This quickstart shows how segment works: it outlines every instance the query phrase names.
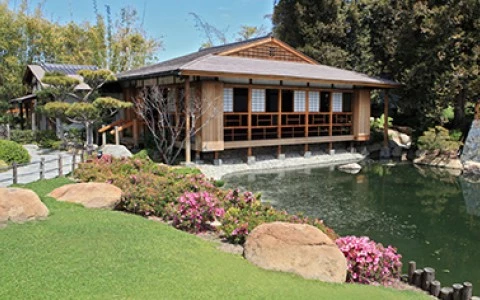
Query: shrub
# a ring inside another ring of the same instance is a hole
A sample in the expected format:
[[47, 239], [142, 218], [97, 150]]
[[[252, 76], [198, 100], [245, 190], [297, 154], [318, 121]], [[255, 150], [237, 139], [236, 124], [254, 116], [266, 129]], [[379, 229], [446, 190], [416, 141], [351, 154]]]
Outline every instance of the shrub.
[[30, 162], [30, 156], [28, 153], [28, 151], [19, 144], [13, 141], [4, 140], [0, 140], [0, 160], [2, 160], [9, 165], [15, 162], [21, 164]]
[[335, 241], [337, 237], [333, 230], [325, 226], [321, 220], [313, 219], [299, 215], [291, 215], [284, 211], [280, 211], [268, 205], [262, 204], [260, 200], [260, 195], [255, 195], [250, 192], [241, 193], [237, 190], [229, 191], [225, 197], [225, 203], [226, 211], [221, 227], [224, 232], [225, 238], [230, 242], [236, 244], [243, 244], [249, 233], [256, 227], [264, 223], [279, 221], [303, 224], [309, 224], [318, 228]]
[[31, 130], [12, 130], [11, 133], [11, 137], [10, 135], [11, 140], [20, 144], [31, 144], [36, 142], [34, 132]]
[[449, 132], [446, 128], [439, 126], [434, 127], [436, 128], [430, 128], [426, 131], [424, 131], [422, 136], [419, 137], [418, 141], [418, 145], [419, 149], [424, 150], [439, 150], [458, 151], [460, 147], [463, 143], [459, 141], [458, 133], [453, 133], [451, 136]]
[[133, 155], [134, 158], [139, 159], [151, 160], [150, 156], [149, 158], [148, 150], [144, 149], [140, 151]]
[[187, 192], [178, 198], [177, 203], [170, 203], [168, 211], [168, 218], [173, 221], [172, 224], [176, 228], [193, 233], [197, 233], [215, 229], [210, 226], [210, 224], [219, 218], [223, 218], [225, 212], [220, 201], [211, 193], [205, 191], [203, 192]]
[[366, 237], [347, 236], [336, 240], [336, 244], [346, 257], [348, 269], [347, 274], [347, 282], [355, 282], [365, 284], [379, 283], [386, 285], [391, 284], [393, 280], [399, 279], [402, 265], [401, 260], [402, 255], [398, 254], [396, 249], [390, 246], [386, 248], [381, 244], [378, 244]]

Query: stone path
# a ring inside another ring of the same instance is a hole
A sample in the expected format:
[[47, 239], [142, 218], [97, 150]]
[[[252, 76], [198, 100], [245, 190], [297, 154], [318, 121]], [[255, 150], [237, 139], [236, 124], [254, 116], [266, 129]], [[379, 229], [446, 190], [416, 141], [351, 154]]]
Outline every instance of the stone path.
[[[55, 151], [47, 149], [38, 149], [38, 147], [34, 145], [25, 145], [24, 147], [26, 148], [31, 156], [31, 163], [24, 166], [18, 167], [18, 183], [28, 183], [36, 181], [40, 179], [40, 161], [42, 157], [45, 159], [45, 179], [50, 179], [58, 176], [58, 155], [62, 155], [63, 161], [63, 173], [66, 174], [70, 173], [72, 169], [72, 155], [64, 151]], [[0, 173], [0, 187], [7, 187], [13, 183], [13, 177], [12, 170], [8, 170], [8, 171]], [[77, 164], [81, 158], [77, 155]]]
[[332, 155], [324, 154], [313, 155], [307, 158], [301, 157], [293, 157], [282, 160], [276, 159], [268, 159], [257, 161], [252, 164], [247, 164], [243, 162], [237, 163], [226, 161], [221, 165], [217, 166], [209, 164], [200, 164], [194, 165], [198, 168], [209, 178], [217, 180], [228, 174], [237, 174], [246, 173], [254, 171], [259, 171], [281, 169], [288, 169], [308, 167], [317, 167], [351, 163], [360, 161], [366, 158], [362, 154], [336, 151], [338, 152]]

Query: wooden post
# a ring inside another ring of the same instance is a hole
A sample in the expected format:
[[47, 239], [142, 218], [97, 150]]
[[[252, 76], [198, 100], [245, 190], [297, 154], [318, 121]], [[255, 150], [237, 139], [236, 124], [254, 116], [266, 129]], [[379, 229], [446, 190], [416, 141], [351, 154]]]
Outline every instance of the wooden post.
[[283, 90], [279, 89], [278, 92], [278, 112], [277, 119], [278, 117], [277, 124], [278, 124], [277, 131], [277, 138], [280, 139], [281, 139], [282, 133], [282, 94]]
[[[107, 130], [106, 130], [102, 132], [102, 145], [106, 145], [107, 141]], [[106, 126], [107, 125], [102, 125], [102, 128]]]
[[453, 300], [461, 300], [461, 296], [463, 287], [463, 285], [458, 283], [456, 283], [452, 285], [453, 291]]
[[72, 174], [74, 173], [76, 164], [76, 149], [73, 153], [72, 158], [72, 163], [71, 170]]
[[63, 161], [62, 156], [60, 153], [58, 156], [58, 166], [59, 170], [58, 174], [60, 178], [61, 177], [63, 176]]
[[23, 102], [19, 102], [20, 116], [20, 122], [21, 130], [24, 130], [25, 129], [24, 124], [25, 126], [24, 122], [23, 107]]
[[82, 164], [84, 161], [84, 149], [82, 149], [81, 152], [80, 160]]
[[413, 282], [413, 275], [416, 269], [416, 262], [414, 261], [410, 261], [408, 267], [408, 282], [412, 284]]
[[[332, 137], [333, 135], [333, 92], [330, 92], [329, 95], [329, 103], [330, 101], [329, 110], [329, 136]], [[329, 147], [331, 151], [332, 146], [330, 145]]]
[[439, 299], [446, 300], [451, 300], [451, 299], [453, 292], [453, 288], [451, 287], [443, 287], [445, 288], [441, 288], [439, 295]]
[[470, 300], [472, 297], [473, 291], [473, 287], [472, 283], [468, 282], [464, 282], [463, 284], [463, 288], [462, 292], [461, 297], [462, 300]]
[[186, 164], [192, 163], [191, 162], [191, 138], [190, 133], [191, 129], [190, 118], [190, 81], [191, 77], [187, 76], [185, 79], [185, 86], [184, 90], [185, 96], [184, 103], [185, 101], [185, 116], [186, 120], [185, 125], [185, 160]]
[[388, 130], [389, 106], [389, 102], [388, 93], [389, 92], [385, 91], [384, 104], [384, 147], [387, 148], [388, 146]]
[[18, 167], [16, 162], [13, 162], [12, 166], [12, 170], [13, 184], [18, 184]]
[[114, 129], [115, 139], [115, 143], [116, 145], [120, 145], [120, 139], [118, 126], [115, 126]]
[[430, 287], [430, 294], [435, 297], [439, 297], [441, 287], [441, 283], [439, 281], [435, 280], [431, 282]]
[[413, 285], [419, 288], [421, 288], [422, 278], [423, 271], [424, 270], [418, 269], [414, 271], [413, 278]]
[[139, 145], [138, 140], [139, 142], [138, 135], [138, 124], [137, 119], [133, 119], [133, 133], [134, 147], [137, 148], [138, 148]]
[[[305, 92], [305, 137], [308, 138], [309, 136], [309, 90], [308, 88]], [[309, 151], [309, 146], [310, 145], [306, 144], [304, 146], [304, 151], [305, 153]]]
[[43, 156], [40, 161], [40, 180], [46, 179], [45, 178], [45, 159]]
[[435, 270], [432, 268], [426, 267], [428, 268], [424, 268], [422, 278], [422, 282], [421, 286], [422, 290], [427, 291], [429, 291], [431, 282], [435, 280]]
[[[248, 141], [251, 141], [252, 139], [252, 91], [251, 87], [248, 88], [247, 107], [247, 113], [248, 111], [247, 120], [247, 128], [248, 126], [247, 133], [247, 137]], [[253, 148], [249, 147], [247, 149], [247, 156], [252, 156], [253, 154], [252, 149]]]

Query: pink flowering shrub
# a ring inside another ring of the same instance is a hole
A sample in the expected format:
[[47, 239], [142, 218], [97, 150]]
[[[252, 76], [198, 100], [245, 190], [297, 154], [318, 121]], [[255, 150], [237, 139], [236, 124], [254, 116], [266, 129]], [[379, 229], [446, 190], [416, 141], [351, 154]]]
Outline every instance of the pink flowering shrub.
[[396, 249], [390, 246], [385, 248], [382, 244], [378, 244], [366, 237], [346, 236], [336, 240], [336, 244], [346, 257], [348, 269], [347, 278], [347, 282], [355, 282], [365, 284], [379, 283], [386, 285], [391, 284], [392, 281], [400, 277], [401, 269], [402, 265], [401, 260], [401, 255], [397, 253]]
[[225, 212], [219, 200], [215, 196], [208, 192], [186, 192], [177, 199], [177, 203], [171, 203], [168, 216], [172, 221], [172, 225], [177, 228], [188, 232], [197, 233], [212, 230], [210, 224], [216, 220], [223, 218]]
[[309, 224], [318, 228], [323, 232], [327, 234], [330, 238], [335, 239], [338, 237], [331, 229], [324, 225], [322, 221], [318, 219], [312, 219], [298, 215], [291, 215], [284, 211], [277, 210], [271, 206], [261, 203], [260, 199], [260, 195], [255, 195], [249, 191], [240, 194], [239, 190], [228, 191], [225, 197], [225, 204], [226, 212], [222, 222], [222, 228], [225, 238], [230, 242], [236, 244], [243, 244], [249, 233], [256, 227], [264, 223], [274, 222], [278, 221], [302, 224]]

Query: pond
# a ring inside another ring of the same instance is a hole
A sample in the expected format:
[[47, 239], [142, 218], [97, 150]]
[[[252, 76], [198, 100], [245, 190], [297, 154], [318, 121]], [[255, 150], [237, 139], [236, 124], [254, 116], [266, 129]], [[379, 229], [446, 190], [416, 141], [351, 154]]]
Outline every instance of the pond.
[[343, 173], [333, 168], [319, 168], [239, 175], [225, 177], [227, 187], [236, 187], [262, 193], [262, 201], [269, 201], [277, 208], [286, 210], [291, 213], [302, 212], [306, 215], [321, 218], [340, 235], [366, 235], [378, 242], [395, 246], [402, 255], [405, 267], [410, 260], [416, 260], [418, 268], [429, 266], [436, 269], [438, 278], [443, 285], [458, 282], [469, 281], [480, 288], [480, 185], [448, 174], [407, 165], [392, 166], [377, 164], [369, 164], [359, 173], [354, 175]]

